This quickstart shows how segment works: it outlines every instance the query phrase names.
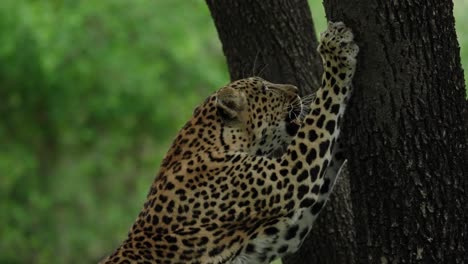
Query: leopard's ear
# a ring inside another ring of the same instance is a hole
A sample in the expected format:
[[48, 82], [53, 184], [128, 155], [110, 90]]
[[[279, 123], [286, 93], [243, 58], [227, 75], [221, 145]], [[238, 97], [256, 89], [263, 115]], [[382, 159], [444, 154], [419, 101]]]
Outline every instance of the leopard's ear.
[[226, 121], [230, 121], [238, 119], [239, 113], [245, 108], [246, 104], [246, 100], [244, 95], [240, 92], [230, 87], [224, 87], [217, 92], [217, 108], [218, 114], [222, 119]]

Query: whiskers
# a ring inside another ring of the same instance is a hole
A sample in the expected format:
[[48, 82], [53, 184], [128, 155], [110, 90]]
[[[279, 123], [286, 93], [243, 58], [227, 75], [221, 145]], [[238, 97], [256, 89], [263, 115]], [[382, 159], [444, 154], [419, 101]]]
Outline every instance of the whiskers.
[[300, 98], [298, 96], [298, 98], [290, 103], [290, 104], [286, 105], [284, 111], [288, 111], [288, 116], [290, 120], [294, 120], [299, 119], [301, 122], [310, 111], [311, 107], [311, 103], [313, 102], [315, 98], [315, 94], [310, 94]]

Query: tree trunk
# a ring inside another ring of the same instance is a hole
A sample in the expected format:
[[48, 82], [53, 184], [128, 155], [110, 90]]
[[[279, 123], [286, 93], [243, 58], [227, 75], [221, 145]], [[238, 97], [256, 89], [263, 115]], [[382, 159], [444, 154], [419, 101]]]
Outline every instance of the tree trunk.
[[348, 108], [343, 134], [348, 145], [348, 152], [352, 199], [357, 245], [356, 258], [357, 263], [468, 263], [468, 135], [464, 81], [454, 26], [453, 5], [451, 0], [410, 0], [392, 1], [350, 0], [346, 1], [326, 0], [325, 5], [328, 19], [335, 21], [343, 21], [354, 30], [357, 42], [361, 48], [355, 80], [355, 91]]
[[[317, 89], [320, 83], [321, 65], [319, 56], [316, 51], [317, 41], [307, 0], [288, 0], [274, 1], [252, 0], [235, 1], [227, 0], [206, 0], [216, 26], [228, 64], [231, 80], [257, 75], [273, 82], [294, 84], [298, 86], [302, 95], [309, 94]], [[329, 202], [314, 225], [309, 238], [298, 253], [285, 259], [283, 263], [307, 264], [312, 263], [352, 263], [355, 250], [355, 243], [351, 205], [349, 182], [345, 172], [337, 184]]]

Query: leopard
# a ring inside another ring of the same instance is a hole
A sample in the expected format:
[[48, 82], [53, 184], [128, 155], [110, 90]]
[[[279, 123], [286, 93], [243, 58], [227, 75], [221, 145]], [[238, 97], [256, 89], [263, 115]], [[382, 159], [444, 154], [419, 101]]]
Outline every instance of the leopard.
[[159, 172], [152, 184], [142, 209], [124, 241], [100, 263], [226, 264], [242, 264], [267, 263], [298, 250], [310, 231], [315, 220], [327, 201], [346, 161], [339, 139], [343, 116], [353, 89], [352, 80], [355, 72], [359, 47], [355, 42], [353, 32], [342, 22], [329, 22], [326, 30], [321, 34], [318, 50], [322, 59], [323, 71], [321, 87], [317, 91], [313, 100], [305, 107], [296, 86], [288, 84], [276, 84], [255, 76], [235, 81], [219, 89], [194, 110], [192, 117], [179, 132], [162, 162]]

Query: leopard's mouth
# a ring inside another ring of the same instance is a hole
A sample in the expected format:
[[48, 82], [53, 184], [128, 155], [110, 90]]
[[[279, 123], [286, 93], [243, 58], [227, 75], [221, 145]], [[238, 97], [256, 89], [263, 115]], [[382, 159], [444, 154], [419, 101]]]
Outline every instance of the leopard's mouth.
[[[306, 96], [306, 101], [298, 95], [287, 105], [286, 109], [287, 115], [286, 113], [285, 124], [286, 132], [292, 137], [296, 135], [298, 131], [301, 126], [307, 110], [307, 106], [303, 103], [309, 103], [308, 98], [311, 96]], [[276, 158], [280, 157], [286, 152], [288, 145], [289, 147], [289, 142], [284, 142], [284, 144], [273, 150], [268, 156]]]
[[[303, 114], [303, 110], [302, 99], [298, 96], [292, 100], [286, 107], [285, 127], [286, 131], [291, 137], [295, 136], [300, 127], [302, 123]], [[285, 153], [290, 142], [286, 138], [282, 145], [272, 150], [267, 156], [275, 158], [281, 157]]]
[[303, 106], [301, 98], [298, 96], [292, 103], [288, 105], [287, 109], [288, 115], [287, 119], [291, 120], [292, 121], [300, 118], [303, 110]]
[[298, 95], [287, 107], [287, 113], [285, 123], [286, 121], [286, 130], [289, 135], [294, 136], [297, 132], [301, 125], [304, 114], [304, 109], [302, 100]]

